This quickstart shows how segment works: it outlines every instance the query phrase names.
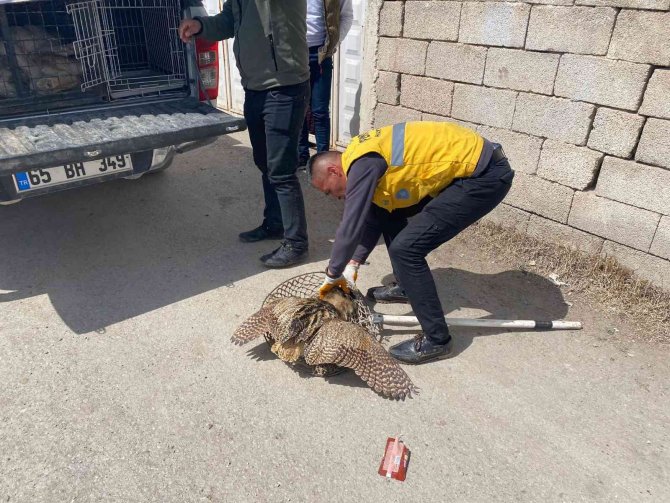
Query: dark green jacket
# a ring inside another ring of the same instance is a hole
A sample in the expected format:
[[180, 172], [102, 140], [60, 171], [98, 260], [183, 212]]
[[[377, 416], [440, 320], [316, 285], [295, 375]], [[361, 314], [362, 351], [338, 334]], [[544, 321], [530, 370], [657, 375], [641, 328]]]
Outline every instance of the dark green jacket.
[[226, 0], [220, 13], [214, 16], [202, 17], [198, 18], [202, 24], [202, 31], [198, 36], [211, 41], [235, 38], [233, 48], [243, 87], [252, 90], [264, 90], [276, 87], [301, 83], [309, 79], [308, 49], [306, 39], [306, 0]]
[[318, 53], [319, 63], [323, 63], [323, 60], [334, 55], [339, 44], [340, 30], [340, 0], [324, 0], [324, 10], [326, 30], [326, 38], [323, 46], [319, 48]]

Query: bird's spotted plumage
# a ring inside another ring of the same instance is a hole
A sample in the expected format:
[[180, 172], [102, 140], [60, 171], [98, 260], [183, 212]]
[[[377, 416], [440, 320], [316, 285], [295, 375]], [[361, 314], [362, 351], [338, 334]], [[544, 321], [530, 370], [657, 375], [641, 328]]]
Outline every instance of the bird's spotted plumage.
[[308, 365], [319, 367], [330, 364], [350, 368], [374, 390], [382, 395], [397, 399], [403, 399], [417, 390], [403, 369], [365, 329], [352, 321], [354, 311], [352, 302], [341, 293], [326, 299], [289, 297], [271, 301], [240, 325], [231, 338], [233, 343], [241, 345], [262, 336], [268, 337], [272, 342], [271, 350], [283, 360], [293, 364], [302, 356]]

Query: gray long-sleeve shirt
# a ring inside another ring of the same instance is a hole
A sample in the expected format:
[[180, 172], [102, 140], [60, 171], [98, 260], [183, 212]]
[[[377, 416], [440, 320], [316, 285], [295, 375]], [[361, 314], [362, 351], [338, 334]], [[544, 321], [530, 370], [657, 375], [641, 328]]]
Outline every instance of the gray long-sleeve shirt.
[[345, 207], [341, 222], [337, 230], [328, 268], [331, 275], [340, 276], [348, 262], [356, 251], [356, 256], [366, 258], [375, 246], [380, 236], [379, 232], [369, 233], [365, 224], [371, 213], [372, 200], [379, 181], [388, 168], [386, 161], [379, 154], [367, 154], [356, 160], [351, 167], [347, 175], [347, 181], [345, 195]]

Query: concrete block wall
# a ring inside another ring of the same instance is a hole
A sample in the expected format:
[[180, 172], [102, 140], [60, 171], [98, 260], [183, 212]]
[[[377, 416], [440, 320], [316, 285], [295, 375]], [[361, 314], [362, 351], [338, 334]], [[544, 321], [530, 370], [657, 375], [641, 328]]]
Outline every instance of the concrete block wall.
[[376, 106], [372, 117], [376, 126], [411, 120], [451, 120], [474, 129], [490, 140], [502, 143], [517, 173], [514, 185], [504, 204], [485, 218], [543, 239], [558, 242], [592, 253], [611, 255], [642, 277], [670, 290], [670, 0], [385, 0], [380, 10], [376, 65]]

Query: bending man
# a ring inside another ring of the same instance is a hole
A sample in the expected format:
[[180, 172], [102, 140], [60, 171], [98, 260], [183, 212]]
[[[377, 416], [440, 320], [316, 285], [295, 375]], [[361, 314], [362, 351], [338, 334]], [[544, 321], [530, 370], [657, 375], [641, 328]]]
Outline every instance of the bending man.
[[343, 153], [331, 151], [317, 154], [309, 161], [308, 172], [313, 186], [326, 194], [346, 201], [343, 216], [337, 231], [321, 293], [325, 293], [336, 285], [344, 286], [355, 283], [359, 265], [364, 262], [383, 234], [398, 285], [389, 291], [388, 287], [373, 289], [367, 294], [379, 301], [409, 302], [423, 329], [417, 336], [390, 348], [390, 354], [400, 361], [415, 364], [446, 356], [451, 352], [452, 342], [433, 278], [426, 261], [427, 254], [448, 241], [496, 207], [504, 198], [510, 189], [514, 174], [500, 145], [489, 142], [473, 131], [449, 122], [408, 122], [380, 128], [355, 137]]

